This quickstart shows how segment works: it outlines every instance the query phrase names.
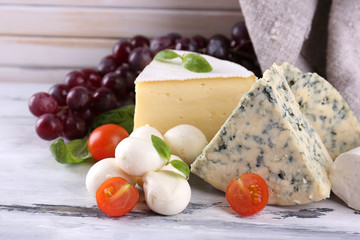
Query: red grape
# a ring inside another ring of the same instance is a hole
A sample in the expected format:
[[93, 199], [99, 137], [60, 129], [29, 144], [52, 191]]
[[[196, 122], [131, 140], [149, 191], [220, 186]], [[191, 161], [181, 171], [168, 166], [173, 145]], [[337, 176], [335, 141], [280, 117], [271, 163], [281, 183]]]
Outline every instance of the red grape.
[[210, 41], [213, 40], [217, 40], [221, 42], [222, 44], [228, 48], [230, 47], [230, 40], [225, 36], [221, 34], [215, 34], [215, 35], [211, 37]]
[[137, 35], [135, 36], [131, 39], [130, 44], [131, 44], [133, 48], [142, 47], [147, 47], [151, 44], [150, 43], [149, 39], [141, 35]]
[[89, 88], [96, 88], [100, 87], [102, 78], [101, 77], [98, 73], [98, 72], [93, 69], [83, 69], [80, 71], [84, 74], [86, 81], [88, 89]]
[[177, 40], [181, 39], [182, 37], [180, 34], [176, 33], [170, 33], [166, 35], [173, 43], [173, 45], [176, 41]]
[[247, 41], [242, 41], [238, 47], [238, 50], [241, 51], [246, 52], [251, 54], [255, 54], [255, 52], [252, 44], [250, 40], [245, 40]]
[[105, 87], [101, 87], [94, 92], [92, 96], [91, 103], [93, 109], [101, 112], [113, 109], [116, 107], [117, 100], [115, 94], [109, 89]]
[[192, 39], [186, 38], [183, 38], [176, 40], [175, 47], [176, 50], [186, 50], [194, 52], [197, 52], [198, 50], [198, 45], [196, 41]]
[[208, 40], [204, 37], [200, 35], [196, 35], [192, 37], [193, 40], [197, 42], [199, 50], [200, 49], [205, 48], [207, 46], [208, 42]]
[[228, 48], [223, 42], [217, 39], [211, 39], [207, 47], [207, 54], [221, 59], [227, 59], [229, 53]]
[[70, 89], [76, 86], [83, 86], [85, 83], [85, 75], [78, 71], [73, 71], [69, 73], [68, 73], [65, 78], [65, 83]]
[[130, 70], [129, 65], [126, 64], [126, 65], [123, 64], [122, 66], [118, 67], [116, 71], [114, 72], [121, 76], [125, 78], [126, 90], [126, 92], [130, 92], [135, 90], [135, 83], [134, 83], [136, 78], [136, 74], [132, 71]]
[[38, 116], [39, 116], [45, 113], [55, 113], [58, 109], [58, 105], [56, 101], [50, 94], [44, 92], [40, 92], [31, 96], [28, 103], [29, 109], [33, 115]]
[[89, 68], [84, 68], [86, 69], [82, 69], [81, 72], [86, 77], [84, 78], [88, 79], [90, 75], [94, 74], [98, 74], [96, 70]]
[[157, 37], [151, 40], [150, 44], [150, 48], [151, 52], [155, 54], [160, 51], [166, 49], [170, 49], [174, 47], [174, 41], [173, 41], [169, 38], [165, 36], [160, 36], [162, 37]]
[[115, 71], [119, 64], [119, 63], [114, 56], [109, 55], [109, 56], [104, 57], [100, 62], [98, 66], [98, 70], [100, 74], [104, 75], [110, 72], [111, 72]]
[[64, 84], [57, 84], [53, 86], [49, 89], [49, 91], [50, 95], [57, 101], [58, 105], [62, 106], [66, 105], [66, 97], [68, 93], [68, 86]]
[[65, 119], [63, 129], [63, 136], [70, 140], [81, 138], [85, 137], [85, 136], [87, 133], [87, 127], [85, 121], [79, 117], [75, 115], [70, 115]]
[[135, 80], [138, 74], [137, 75], [133, 72], [132, 71], [128, 71], [126, 77], [126, 86], [127, 92], [135, 91]]
[[60, 137], [62, 130], [62, 124], [60, 120], [55, 115], [48, 113], [44, 113], [46, 114], [43, 114], [37, 119], [36, 124], [36, 131], [39, 137], [46, 140], [52, 140], [56, 138]]
[[88, 89], [84, 87], [80, 86], [79, 86], [72, 88], [69, 92], [66, 99], [66, 102], [70, 109], [75, 110], [84, 110], [89, 106], [90, 102], [90, 93]]
[[240, 40], [250, 40], [250, 38], [246, 27], [245, 22], [237, 22], [233, 27], [231, 31], [232, 38], [240, 42]]
[[123, 64], [117, 68], [115, 72], [117, 74], [122, 76], [126, 76], [129, 70], [130, 70], [130, 66], [127, 64]]
[[150, 50], [146, 48], [143, 48], [139, 47], [141, 48], [136, 48], [133, 50], [131, 52], [129, 56], [129, 61], [130, 67], [134, 70], [139, 70], [141, 71], [152, 61], [153, 57], [153, 56]]
[[120, 96], [124, 94], [126, 89], [126, 76], [123, 76], [114, 72], [113, 72], [106, 74], [103, 78], [101, 84], [102, 86], [112, 90], [115, 94]]
[[113, 56], [117, 59], [119, 63], [127, 62], [129, 54], [132, 49], [132, 48], [131, 44], [128, 41], [122, 40], [118, 42], [113, 46]]
[[68, 116], [71, 115], [70, 109], [69, 108], [65, 108], [64, 110], [59, 113], [61, 114], [58, 114], [58, 117], [61, 121], [63, 125], [65, 121]]
[[95, 115], [91, 110], [91, 108], [90, 110], [89, 108], [84, 111], [77, 111], [73, 113], [75, 115], [84, 120], [86, 123], [91, 124], [92, 120], [94, 119]]

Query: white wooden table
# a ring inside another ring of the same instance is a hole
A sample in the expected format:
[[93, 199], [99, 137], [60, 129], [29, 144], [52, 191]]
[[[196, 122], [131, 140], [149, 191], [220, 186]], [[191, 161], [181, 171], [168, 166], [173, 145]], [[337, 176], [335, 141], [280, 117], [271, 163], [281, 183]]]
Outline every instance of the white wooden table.
[[244, 218], [237, 216], [227, 204], [223, 193], [216, 190], [192, 174], [190, 181], [192, 192], [191, 202], [184, 212], [175, 216], [160, 216], [150, 211], [144, 202], [143, 193], [134, 210], [125, 216], [117, 218], [106, 217], [97, 207], [95, 199], [87, 193], [84, 182], [87, 171], [92, 164], [88, 163], [73, 165], [61, 165], [52, 158], [48, 149], [50, 143], [37, 138], [34, 127], [35, 118], [30, 114], [27, 107], [27, 100], [35, 92], [48, 90], [49, 84], [20, 84], [0, 82], [0, 158], [1, 162], [0, 179], [0, 239], [123, 239], [162, 239], [166, 237], [170, 239], [305, 239], [360, 239], [360, 211], [355, 211], [347, 207], [336, 197], [312, 204], [288, 207], [268, 206], [261, 212], [255, 216]]
[[222, 34], [230, 36], [232, 26], [243, 19], [238, 0], [153, 0], [149, 1], [139, 0], [81, 0], [77, 1], [71, 0], [0, 0], [0, 79], [9, 78], [14, 81], [21, 82], [56, 83], [62, 81], [67, 73], [76, 69], [96, 66], [104, 56], [111, 54], [112, 46], [121, 38], [131, 38], [136, 35], [141, 34], [150, 38], [165, 35], [171, 32], [177, 32], [188, 38], [197, 34], [209, 37], [215, 34]]

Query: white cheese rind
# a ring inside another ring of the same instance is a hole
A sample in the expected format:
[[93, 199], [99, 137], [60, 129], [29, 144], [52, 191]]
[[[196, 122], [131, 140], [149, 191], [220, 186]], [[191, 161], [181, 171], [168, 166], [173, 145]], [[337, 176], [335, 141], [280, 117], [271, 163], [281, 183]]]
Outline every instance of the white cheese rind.
[[[229, 61], [217, 59], [217, 58], [202, 54], [201, 55], [209, 62], [213, 69], [211, 72], [203, 73], [199, 73], [190, 71], [185, 68], [181, 65], [181, 59], [179, 58], [168, 60], [165, 62], [154, 60], [140, 73], [135, 82], [158, 81], [179, 80], [183, 80], [209, 78], [226, 78], [237, 77], [248, 78], [254, 74], [242, 66], [238, 64]], [[185, 55], [191, 53], [187, 51], [171, 50], [181, 55]]]
[[220, 190], [225, 191], [228, 183], [245, 172], [254, 172], [263, 177], [267, 183], [270, 191], [269, 204], [287, 205], [302, 204], [327, 198], [330, 193], [330, 184], [326, 170], [330, 168], [332, 160], [319, 137], [301, 112], [290, 89], [283, 75], [276, 70], [274, 67], [264, 73], [263, 79], [257, 80], [248, 93], [241, 98], [240, 103], [215, 136], [192, 165], [191, 171]]
[[283, 68], [285, 76], [298, 103], [302, 112], [306, 117], [319, 135], [333, 160], [340, 154], [356, 147], [360, 146], [360, 126], [357, 119], [349, 107], [338, 91], [328, 82], [317, 74], [315, 73], [303, 73], [298, 69], [288, 63], [284, 63], [281, 67]]

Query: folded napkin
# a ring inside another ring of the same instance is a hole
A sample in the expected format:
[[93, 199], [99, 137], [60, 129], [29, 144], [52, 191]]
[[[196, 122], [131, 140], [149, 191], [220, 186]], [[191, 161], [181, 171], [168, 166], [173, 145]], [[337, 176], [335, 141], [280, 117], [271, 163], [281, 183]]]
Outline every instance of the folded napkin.
[[321, 0], [305, 0], [301, 1], [291, 0], [239, 0], [243, 15], [262, 70], [268, 69], [274, 63], [281, 64], [286, 61], [295, 65], [305, 72], [309, 71], [316, 72], [326, 78], [344, 97], [359, 120], [360, 118], [360, 15], [360, 0], [335, 0], [331, 1]]

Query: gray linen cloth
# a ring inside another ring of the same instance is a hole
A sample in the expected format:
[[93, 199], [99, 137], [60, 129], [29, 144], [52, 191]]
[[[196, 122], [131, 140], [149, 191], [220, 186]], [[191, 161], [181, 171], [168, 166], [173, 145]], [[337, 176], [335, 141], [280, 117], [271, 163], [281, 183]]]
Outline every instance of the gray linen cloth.
[[281, 64], [286, 61], [295, 65], [305, 72], [315, 72], [324, 77], [340, 92], [356, 115], [359, 120], [360, 118], [360, 0], [263, 0], [239, 0], [245, 22], [262, 70], [266, 70], [274, 63]]

